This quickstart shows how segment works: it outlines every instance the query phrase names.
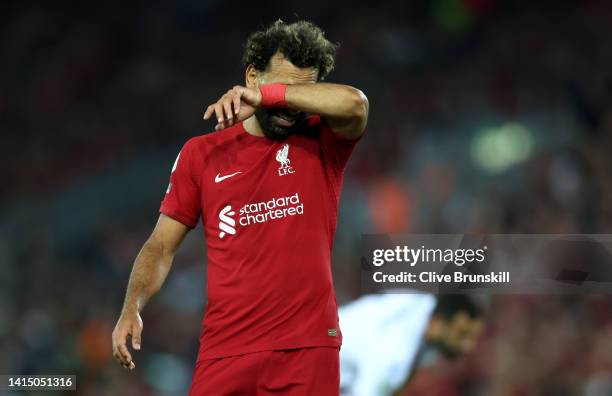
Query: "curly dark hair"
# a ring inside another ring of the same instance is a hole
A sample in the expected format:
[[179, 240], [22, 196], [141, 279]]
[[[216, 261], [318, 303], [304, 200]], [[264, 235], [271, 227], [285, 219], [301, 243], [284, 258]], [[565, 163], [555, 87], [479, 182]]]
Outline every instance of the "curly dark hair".
[[248, 38], [242, 60], [245, 67], [251, 64], [259, 71], [265, 70], [271, 57], [278, 52], [282, 53], [291, 63], [300, 68], [311, 67], [317, 68], [319, 81], [324, 79], [334, 68], [336, 50], [338, 45], [332, 43], [326, 39], [323, 31], [317, 26], [307, 21], [302, 20], [288, 24], [279, 19], [271, 25], [260, 31], [254, 33]]

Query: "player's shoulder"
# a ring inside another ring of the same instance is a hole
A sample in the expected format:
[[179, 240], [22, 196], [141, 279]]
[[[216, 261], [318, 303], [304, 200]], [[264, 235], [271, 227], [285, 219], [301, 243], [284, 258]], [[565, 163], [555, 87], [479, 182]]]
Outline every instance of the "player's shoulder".
[[240, 134], [241, 130], [237, 125], [218, 131], [215, 131], [206, 133], [192, 137], [184, 144], [191, 149], [199, 148], [200, 149], [213, 147], [236, 139], [236, 136]]

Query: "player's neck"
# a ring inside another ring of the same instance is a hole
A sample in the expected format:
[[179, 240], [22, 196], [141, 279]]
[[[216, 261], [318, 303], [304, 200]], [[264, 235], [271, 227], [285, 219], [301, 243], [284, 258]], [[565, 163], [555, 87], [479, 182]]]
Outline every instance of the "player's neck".
[[247, 119], [243, 122], [243, 126], [247, 133], [248, 133], [254, 136], [261, 137], [265, 136], [261, 127], [256, 117], [253, 115]]

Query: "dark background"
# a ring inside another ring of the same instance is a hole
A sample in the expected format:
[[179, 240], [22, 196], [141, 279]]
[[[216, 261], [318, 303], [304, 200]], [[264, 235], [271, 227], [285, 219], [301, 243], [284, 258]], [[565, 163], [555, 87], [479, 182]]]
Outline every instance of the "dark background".
[[[164, 289], [144, 310], [143, 351], [136, 354], [137, 371], [128, 373], [113, 363], [110, 335], [120, 309], [132, 262], [153, 226], [174, 159], [187, 138], [212, 131], [213, 125], [201, 120], [202, 109], [230, 87], [244, 82], [241, 52], [248, 34], [280, 17], [289, 22], [303, 17], [320, 25], [332, 41], [340, 43], [336, 69], [327, 80], [355, 85], [367, 94], [371, 106], [369, 128], [347, 168], [333, 263], [339, 303], [345, 303], [359, 296], [359, 240], [362, 233], [414, 232], [425, 233], [610, 233], [612, 217], [612, 3], [605, 1], [542, 1], [451, 0], [370, 2], [338, 1], [227, 2], [195, 0], [175, 2], [3, 2], [0, 14], [0, 283], [0, 374], [78, 374], [78, 395], [184, 395], [194, 365], [205, 293], [205, 250], [201, 227], [192, 232], [182, 247]], [[413, 383], [411, 395], [574, 395], [612, 395], [612, 299], [608, 296], [494, 296], [487, 315], [487, 329], [473, 354], [453, 362], [441, 361], [421, 371]]]

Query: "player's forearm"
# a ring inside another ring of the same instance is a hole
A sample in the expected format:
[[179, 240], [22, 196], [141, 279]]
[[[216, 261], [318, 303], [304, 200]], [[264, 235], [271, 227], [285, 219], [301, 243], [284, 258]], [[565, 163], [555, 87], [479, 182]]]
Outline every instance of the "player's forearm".
[[140, 312], [151, 297], [158, 292], [163, 284], [171, 266], [173, 258], [173, 252], [169, 252], [164, 248], [163, 243], [153, 236], [143, 245], [143, 246], [136, 259], [130, 276], [124, 304], [122, 311], [136, 312]]
[[328, 118], [351, 119], [363, 119], [367, 118], [368, 104], [367, 98], [359, 89], [346, 85], [327, 83], [317, 83], [315, 84], [296, 84], [288, 86], [285, 93], [285, 100], [290, 108], [314, 114], [318, 114]]

